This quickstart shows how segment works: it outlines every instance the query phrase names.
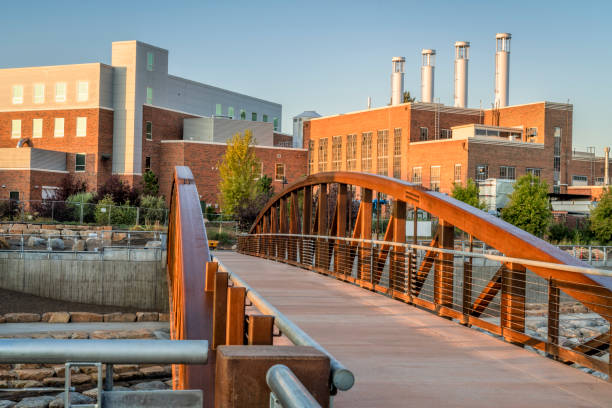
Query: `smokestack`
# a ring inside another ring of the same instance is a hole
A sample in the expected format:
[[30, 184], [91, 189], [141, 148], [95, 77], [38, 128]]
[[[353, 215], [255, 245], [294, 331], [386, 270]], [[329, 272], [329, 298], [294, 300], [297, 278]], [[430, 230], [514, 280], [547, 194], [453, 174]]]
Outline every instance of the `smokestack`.
[[405, 57], [393, 57], [392, 60], [391, 92], [391, 105], [397, 105], [403, 103], [404, 81], [404, 73]]
[[457, 107], [463, 108], [467, 107], [468, 99], [468, 68], [469, 52], [470, 42], [459, 41], [455, 43], [455, 68], [454, 91], [454, 106]]
[[609, 163], [610, 147], [605, 147], [604, 149], [605, 153], [604, 174], [604, 186], [608, 186], [610, 184], [609, 167]]
[[509, 105], [509, 79], [510, 47], [511, 33], [498, 33], [496, 37], [495, 74], [495, 107], [504, 107]]
[[368, 97], [367, 102], [367, 106], [368, 110], [371, 109], [371, 97]]
[[423, 49], [422, 52], [421, 85], [421, 98], [422, 102], [431, 103], [433, 102], [434, 94], [434, 80], [435, 58], [436, 52], [432, 49]]

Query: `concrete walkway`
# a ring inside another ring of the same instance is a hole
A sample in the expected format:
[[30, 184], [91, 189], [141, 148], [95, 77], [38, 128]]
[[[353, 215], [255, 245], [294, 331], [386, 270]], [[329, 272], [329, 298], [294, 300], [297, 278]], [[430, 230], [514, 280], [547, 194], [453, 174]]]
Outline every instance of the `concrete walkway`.
[[352, 390], [339, 393], [334, 402], [335, 407], [510, 407], [612, 407], [612, 384], [572, 368], [474, 330], [436, 316], [430, 313], [346, 283], [295, 267], [231, 252], [219, 251], [214, 254], [231, 270], [237, 273], [256, 290], [308, 333], [355, 374], [356, 383]]
[[169, 322], [109, 322], [105, 323], [101, 322], [95, 322], [93, 323], [10, 323], [0, 324], [0, 336], [47, 333], [45, 332], [91, 332], [100, 330], [105, 331], [128, 331], [144, 329], [151, 330], [169, 329]]

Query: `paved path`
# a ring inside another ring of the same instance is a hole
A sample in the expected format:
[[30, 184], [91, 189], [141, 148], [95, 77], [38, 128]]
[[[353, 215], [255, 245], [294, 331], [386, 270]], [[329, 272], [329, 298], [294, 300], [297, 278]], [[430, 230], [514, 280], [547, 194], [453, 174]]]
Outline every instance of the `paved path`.
[[307, 332], [355, 374], [356, 383], [352, 390], [339, 393], [334, 402], [335, 407], [515, 407], [612, 407], [612, 384], [555, 361], [545, 358], [482, 333], [436, 316], [430, 313], [346, 283], [295, 267], [231, 252], [220, 251], [215, 254], [231, 270], [237, 273], [250, 285]]
[[51, 332], [90, 332], [99, 330], [108, 331], [129, 331], [142, 329], [153, 330], [167, 329], [169, 326], [168, 322], [109, 322], [105, 323], [99, 322], [93, 323], [10, 323], [0, 324], [0, 336], [23, 334], [27, 334]]

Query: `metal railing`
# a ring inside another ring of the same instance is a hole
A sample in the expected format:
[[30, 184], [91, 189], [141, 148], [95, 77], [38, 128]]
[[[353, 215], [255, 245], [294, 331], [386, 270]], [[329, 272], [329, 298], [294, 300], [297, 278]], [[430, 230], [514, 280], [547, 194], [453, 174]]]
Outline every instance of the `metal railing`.
[[271, 389], [270, 400], [270, 408], [321, 408], [321, 406], [313, 397], [290, 369], [284, 365], [278, 364], [273, 366], [267, 371], [266, 378], [266, 382]]
[[[275, 260], [316, 271], [430, 310], [466, 325], [475, 326], [514, 343], [522, 344], [544, 354], [567, 363], [574, 363], [609, 379], [611, 370], [609, 351], [612, 310], [612, 271], [523, 259], [495, 254], [451, 249], [386, 241], [355, 239], [328, 236], [277, 234], [258, 234], [239, 237], [238, 252]], [[557, 278], [542, 279], [543, 271], [555, 271]]]

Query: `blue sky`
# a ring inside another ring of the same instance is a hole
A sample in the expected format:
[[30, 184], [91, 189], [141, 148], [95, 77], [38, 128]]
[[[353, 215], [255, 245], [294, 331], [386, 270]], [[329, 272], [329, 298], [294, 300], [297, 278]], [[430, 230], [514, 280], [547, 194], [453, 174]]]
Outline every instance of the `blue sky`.
[[600, 154], [604, 145], [612, 145], [612, 23], [612, 2], [604, 1], [437, 1], [433, 2], [393, 1], [235, 1], [229, 2], [197, 1], [23, 1], [4, 2], [0, 19], [0, 68], [110, 61], [111, 41], [138, 39], [170, 50], [169, 72], [173, 74], [281, 103], [283, 107], [283, 131], [291, 133], [291, 117], [305, 110], [315, 110], [324, 115], [340, 113], [366, 108], [367, 96], [372, 96], [374, 106], [384, 106], [390, 99], [391, 57], [406, 56], [405, 88], [420, 98], [420, 50], [427, 47], [437, 49], [435, 93], [442, 103], [453, 104], [453, 43], [458, 40], [470, 41], [469, 107], [491, 107], [493, 94], [495, 33], [512, 32], [510, 87], [510, 105], [544, 100], [574, 103], [574, 147], [596, 146]]

